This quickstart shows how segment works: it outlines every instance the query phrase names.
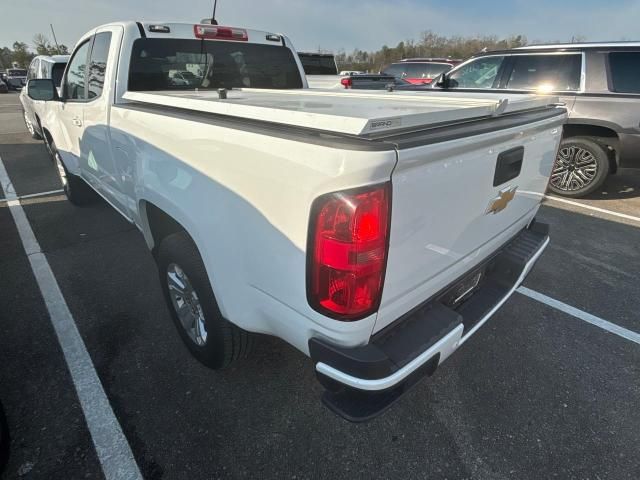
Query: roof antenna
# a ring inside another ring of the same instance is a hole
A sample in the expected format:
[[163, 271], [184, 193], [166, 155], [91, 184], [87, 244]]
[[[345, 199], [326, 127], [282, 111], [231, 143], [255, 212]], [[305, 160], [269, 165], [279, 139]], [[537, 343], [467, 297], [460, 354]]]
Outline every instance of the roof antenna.
[[201, 20], [200, 22], [201, 24], [205, 24], [218, 25], [218, 23], [216, 19], [215, 18], [216, 9], [217, 5], [217, 0], [214, 0], [212, 16], [210, 19], [206, 18]]
[[51, 23], [50, 26], [55, 44], [56, 44], [56, 48], [57, 54], [60, 54], [60, 48], [58, 43], [56, 37], [53, 25]]
[[213, 10], [212, 14], [211, 23], [213, 25], [218, 25], [217, 20], [216, 22], [215, 16], [217, 4], [217, 0], [214, 0]]

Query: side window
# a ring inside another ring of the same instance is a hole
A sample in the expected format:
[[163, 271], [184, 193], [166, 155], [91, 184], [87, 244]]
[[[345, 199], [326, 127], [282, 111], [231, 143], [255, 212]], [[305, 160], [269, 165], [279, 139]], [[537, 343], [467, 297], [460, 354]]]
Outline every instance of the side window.
[[611, 78], [610, 81], [610, 87], [611, 91], [621, 93], [640, 93], [640, 52], [613, 52], [609, 54], [609, 62]]
[[406, 77], [406, 72], [405, 74], [406, 66], [407, 65], [401, 64], [393, 64], [385, 68], [382, 72], [383, 74], [390, 75], [394, 76], [398, 78], [402, 78]]
[[40, 60], [38, 59], [34, 59], [31, 63], [27, 72], [27, 80], [35, 79], [38, 78], [38, 71]]
[[559, 55], [513, 55], [513, 67], [508, 80], [507, 88], [511, 89], [526, 90], [557, 91], [577, 91], [580, 87], [582, 54], [561, 54]]
[[411, 63], [407, 65], [406, 72], [406, 77], [411, 78], [425, 78], [425, 70], [424, 65], [417, 63]]
[[88, 85], [88, 98], [93, 99], [99, 97], [103, 91], [105, 79], [105, 75], [111, 39], [111, 32], [103, 32], [95, 35], [89, 66]]
[[50, 70], [51, 66], [51, 63], [46, 61], [41, 61], [40, 64], [39, 74], [38, 78], [44, 79], [48, 79], [51, 78], [51, 74]]
[[64, 98], [70, 100], [85, 100], [86, 98], [85, 86], [87, 63], [87, 59], [91, 42], [87, 41], [77, 49], [70, 61], [66, 76], [64, 80]]
[[51, 77], [56, 87], [60, 87], [62, 79], [66, 65], [66, 63], [54, 63], [51, 68]]
[[490, 56], [476, 59], [451, 72], [448, 77], [449, 79], [449, 88], [455, 88], [489, 89], [492, 88], [505, 57], [501, 56]]

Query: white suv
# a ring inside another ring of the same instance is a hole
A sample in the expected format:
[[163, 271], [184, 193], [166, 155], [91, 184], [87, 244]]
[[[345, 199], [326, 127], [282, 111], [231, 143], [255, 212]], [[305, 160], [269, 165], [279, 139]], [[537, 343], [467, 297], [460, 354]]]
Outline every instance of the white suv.
[[[27, 81], [34, 79], [52, 79], [58, 90], [70, 55], [57, 55], [55, 56], [36, 56], [31, 63], [27, 72]], [[26, 89], [22, 89], [20, 98], [23, 108], [24, 121], [29, 132], [34, 139], [42, 139], [42, 134], [40, 120], [43, 116], [43, 110], [46, 106], [45, 102], [32, 100], [27, 94]]]

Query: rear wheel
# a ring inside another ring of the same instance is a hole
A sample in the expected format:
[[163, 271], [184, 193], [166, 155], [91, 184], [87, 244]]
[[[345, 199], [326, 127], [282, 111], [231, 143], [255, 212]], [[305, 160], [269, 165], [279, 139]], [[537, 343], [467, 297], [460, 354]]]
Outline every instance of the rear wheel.
[[157, 260], [161, 285], [170, 313], [183, 341], [193, 356], [206, 366], [215, 369], [226, 368], [238, 360], [247, 357], [252, 349], [254, 338], [252, 334], [239, 328], [223, 318], [218, 306], [204, 265], [198, 250], [190, 236], [185, 232], [178, 232], [165, 237], [159, 246]]
[[552, 192], [562, 196], [577, 198], [587, 195], [600, 187], [604, 182], [609, 172], [609, 158], [604, 148], [590, 138], [586, 137], [573, 137], [562, 140], [550, 179], [549, 188]]
[[23, 116], [26, 127], [32, 138], [37, 140], [41, 140], [42, 138], [28, 117], [26, 111], [23, 111]]
[[50, 134], [48, 134], [48, 132], [43, 129], [43, 141], [47, 150], [47, 152], [52, 162], [55, 162], [55, 154], [54, 150], [52, 146], [52, 141], [50, 138]]
[[53, 156], [57, 172], [65, 194], [68, 200], [73, 204], [77, 206], [82, 206], [94, 203], [98, 200], [98, 196], [94, 190], [90, 188], [83, 179], [75, 175], [69, 173], [64, 164], [61, 157], [54, 144], [51, 142], [50, 146]]

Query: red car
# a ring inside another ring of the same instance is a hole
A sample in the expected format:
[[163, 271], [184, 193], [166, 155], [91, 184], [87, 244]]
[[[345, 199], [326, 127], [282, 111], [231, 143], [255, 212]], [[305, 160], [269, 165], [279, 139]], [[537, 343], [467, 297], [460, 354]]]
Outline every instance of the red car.
[[416, 85], [424, 84], [428, 84], [443, 73], [447, 71], [460, 62], [460, 60], [444, 59], [406, 59], [390, 65], [380, 72], [384, 74], [390, 75]]

